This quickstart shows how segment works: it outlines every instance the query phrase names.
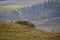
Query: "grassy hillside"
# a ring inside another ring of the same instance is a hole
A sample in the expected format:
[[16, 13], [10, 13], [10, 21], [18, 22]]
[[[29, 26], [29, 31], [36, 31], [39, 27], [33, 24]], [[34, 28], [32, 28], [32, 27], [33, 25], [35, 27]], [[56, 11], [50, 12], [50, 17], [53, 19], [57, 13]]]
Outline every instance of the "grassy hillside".
[[12, 23], [12, 24], [8, 22], [0, 22], [0, 40], [60, 40], [60, 34], [56, 33], [52, 33], [46, 32], [41, 31], [34, 28], [23, 25], [19, 25], [15, 23]]

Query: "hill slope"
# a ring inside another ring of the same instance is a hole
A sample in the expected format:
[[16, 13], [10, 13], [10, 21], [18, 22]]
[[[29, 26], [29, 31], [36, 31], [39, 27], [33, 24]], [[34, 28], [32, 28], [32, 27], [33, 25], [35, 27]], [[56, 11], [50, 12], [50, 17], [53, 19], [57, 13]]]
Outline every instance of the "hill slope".
[[50, 20], [46, 22], [39, 25], [37, 25], [38, 30], [40, 27], [40, 29], [52, 32], [53, 29], [55, 33], [56, 32], [60, 33], [59, 29], [60, 31], [60, 18], [57, 17], [57, 18], [50, 19]]
[[51, 33], [40, 31], [36, 29], [23, 25], [19, 25], [15, 23], [12, 23], [12, 24], [8, 22], [0, 22], [0, 40], [60, 40], [60, 34], [55, 33]]

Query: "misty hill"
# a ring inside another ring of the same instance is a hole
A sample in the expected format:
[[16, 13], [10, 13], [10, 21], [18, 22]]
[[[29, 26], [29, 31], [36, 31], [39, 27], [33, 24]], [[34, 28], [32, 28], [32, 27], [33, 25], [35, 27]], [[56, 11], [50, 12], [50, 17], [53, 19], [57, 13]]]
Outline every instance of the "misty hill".
[[60, 33], [59, 29], [60, 31], [60, 18], [56, 18], [54, 19], [53, 19], [42, 24], [38, 25], [37, 26], [36, 28], [44, 30], [51, 32], [54, 30], [54, 32], [59, 32]]
[[[36, 5], [33, 5], [29, 7], [24, 7], [24, 8], [17, 9], [18, 11], [15, 10], [7, 10], [2, 8], [0, 9], [0, 14], [2, 17], [4, 17], [3, 15], [1, 15], [3, 13], [3, 14], [9, 14], [9, 16], [8, 17], [10, 17], [10, 19], [12, 19], [12, 20], [21, 20], [21, 19], [25, 19], [26, 20], [26, 19], [30, 21], [39, 21], [39, 20], [49, 19], [54, 17], [60, 17], [60, 11], [59, 10], [60, 10], [60, 3], [57, 3], [57, 2], [45, 2], [41, 4], [36, 4]], [[6, 17], [7, 15], [5, 15]], [[9, 18], [7, 18], [9, 20]], [[18, 12], [18, 11], [20, 11]], [[21, 15], [22, 14], [22, 15]], [[11, 17], [10, 17], [11, 16]], [[4, 19], [4, 18], [3, 18]]]
[[[49, 2], [49, 3], [37, 4], [37, 5], [34, 5], [30, 7], [23, 8], [20, 11], [22, 14], [24, 14], [24, 16], [27, 16], [26, 18], [28, 18], [29, 20], [34, 21], [34, 20], [43, 20], [43, 19], [49, 19], [54, 17], [60, 17], [60, 11], [59, 11], [60, 10], [60, 4], [55, 2]], [[28, 16], [27, 15], [28, 15]]]

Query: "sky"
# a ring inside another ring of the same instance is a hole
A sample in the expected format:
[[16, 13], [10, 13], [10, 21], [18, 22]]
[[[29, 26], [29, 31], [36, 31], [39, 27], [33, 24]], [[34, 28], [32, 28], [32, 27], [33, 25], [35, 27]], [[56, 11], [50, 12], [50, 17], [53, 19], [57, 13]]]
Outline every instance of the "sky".
[[[26, 5], [32, 5], [41, 3], [49, 1], [47, 0], [0, 0], [0, 5], [3, 4], [15, 4]], [[55, 0], [58, 2], [60, 2], [60, 0]]]
[[42, 3], [45, 1], [48, 1], [46, 0], [0, 0], [0, 4], [1, 2], [0, 6], [2, 3], [2, 5], [5, 4], [16, 4], [19, 5], [17, 4], [22, 5], [32, 5]]
[[0, 0], [0, 8], [2, 8], [9, 9], [7, 8], [12, 9], [21, 8], [27, 6], [25, 7], [30, 6], [37, 4], [43, 3], [44, 2], [48, 0]]
[[[37, 4], [43, 3], [49, 1], [47, 0], [0, 0], [0, 7], [1, 7], [5, 8], [3, 7], [10, 8], [19, 8], [20, 7], [21, 8], [27, 6], [31, 6]], [[58, 2], [60, 2], [60, 0], [55, 0]]]

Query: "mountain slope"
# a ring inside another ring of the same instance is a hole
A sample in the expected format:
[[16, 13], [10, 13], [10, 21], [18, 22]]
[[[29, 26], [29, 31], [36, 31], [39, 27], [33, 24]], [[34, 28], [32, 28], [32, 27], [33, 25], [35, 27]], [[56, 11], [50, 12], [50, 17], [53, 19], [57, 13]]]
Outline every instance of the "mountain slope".
[[60, 40], [60, 34], [54, 33], [50, 33], [42, 31], [40, 31], [36, 29], [23, 25], [20, 25], [13, 23], [12, 24], [8, 22], [0, 22], [0, 40]]
[[[18, 11], [16, 11], [16, 9], [12, 10], [2, 8], [0, 9], [0, 15], [1, 15], [1, 13], [4, 13], [4, 14], [10, 14], [10, 16], [12, 16], [11, 18], [13, 20], [17, 19], [18, 20], [21, 18], [24, 19], [24, 18], [30, 21], [39, 21], [39, 20], [49, 19], [54, 17], [60, 17], [60, 11], [59, 10], [60, 10], [60, 3], [56, 3], [56, 2], [46, 2], [41, 4], [33, 5], [31, 7], [23, 7], [23, 8], [17, 9]], [[17, 14], [17, 17], [14, 16], [12, 16], [12, 14], [15, 15]], [[21, 14], [18, 13], [18, 11], [20, 11], [20, 13], [22, 13], [22, 17]], [[25, 17], [23, 18], [23, 17]], [[16, 13], [15, 12], [16, 12]], [[15, 14], [14, 14], [15, 13]], [[2, 16], [3, 16], [3, 15]], [[17, 18], [18, 18], [18, 19]]]
[[[54, 17], [60, 17], [60, 11], [59, 10], [60, 10], [60, 4], [59, 3], [51, 2], [50, 3], [37, 4], [37, 5], [34, 5], [30, 7], [23, 8], [19, 10], [22, 12], [22, 14], [25, 14], [23, 16], [27, 16], [26, 18], [28, 18], [28, 20], [35, 21], [35, 20], [44, 20], [44, 19], [50, 19], [50, 18], [54, 18]], [[28, 16], [27, 15], [28, 15]]]
[[37, 25], [39, 26], [35, 28], [39, 28], [40, 26], [40, 29], [48, 31], [51, 31], [51, 33], [54, 29], [55, 32], [59, 32], [60, 33], [59, 29], [60, 31], [60, 18], [53, 18], [55, 19], [51, 19], [51, 20], [39, 25]]

